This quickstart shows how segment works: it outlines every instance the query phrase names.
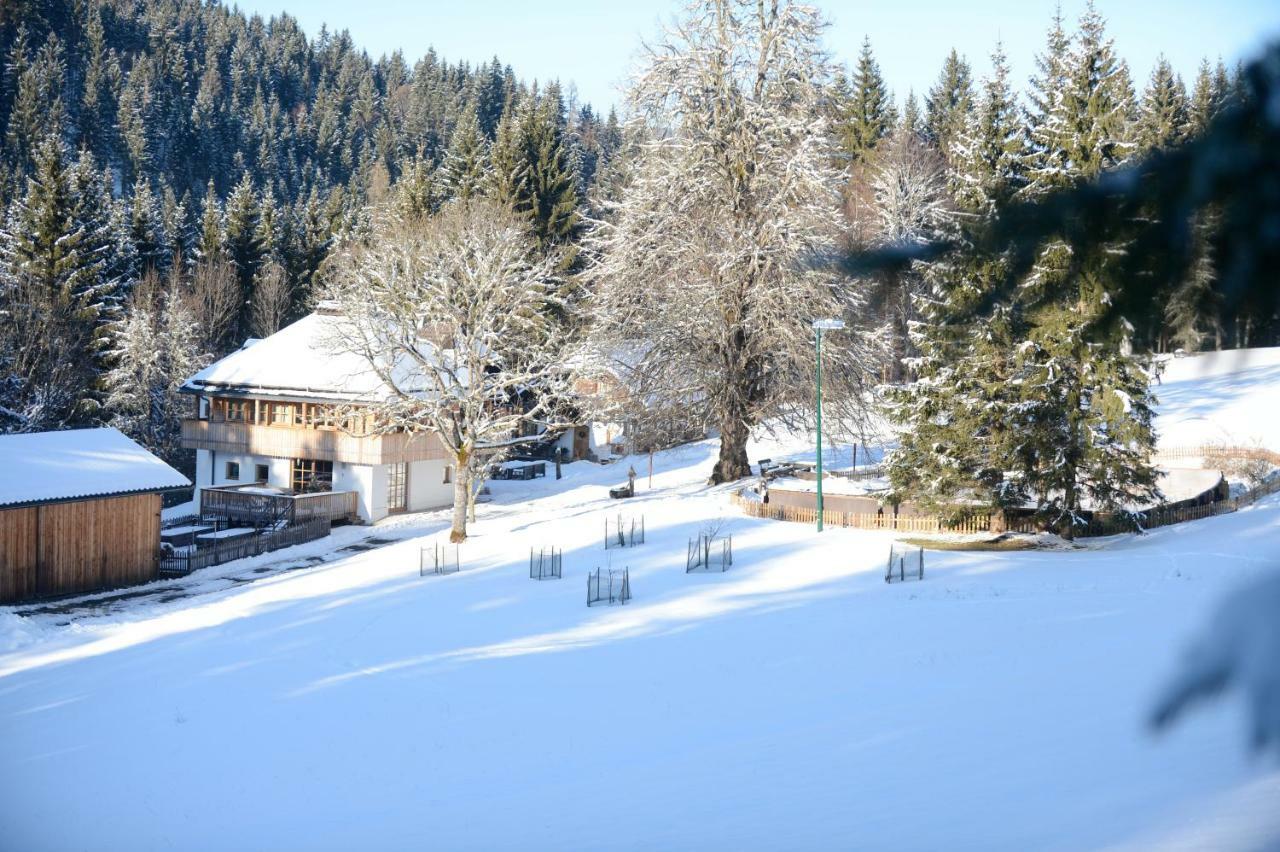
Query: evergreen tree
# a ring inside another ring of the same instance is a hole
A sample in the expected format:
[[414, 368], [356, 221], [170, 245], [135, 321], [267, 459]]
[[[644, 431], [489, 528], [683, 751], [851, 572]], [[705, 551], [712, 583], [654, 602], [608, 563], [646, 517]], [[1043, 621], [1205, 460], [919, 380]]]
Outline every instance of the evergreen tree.
[[1219, 61], [1216, 74], [1211, 68], [1207, 59], [1202, 59], [1195, 82], [1189, 108], [1190, 134], [1201, 135], [1212, 121], [1223, 109], [1227, 99], [1225, 66]]
[[898, 127], [898, 130], [916, 139], [927, 140], [928, 131], [921, 113], [918, 102], [913, 90], [909, 90]]
[[988, 226], [996, 211], [1019, 187], [1020, 124], [1005, 55], [999, 44], [992, 56], [992, 74], [982, 82], [975, 106], [955, 141], [948, 181], [961, 215], [945, 221], [950, 234], [963, 248], [925, 268], [925, 291], [916, 301], [921, 320], [912, 326], [912, 341], [917, 354], [904, 362], [915, 381], [887, 389], [893, 421], [900, 425], [900, 448], [889, 457], [888, 474], [898, 499], [911, 498], [953, 517], [973, 508], [999, 512], [1023, 502], [1027, 496], [1021, 479], [1008, 473], [1018, 468], [1017, 402], [1010, 351], [1026, 330], [1019, 306], [1001, 305], [983, 323], [970, 320], [973, 306], [988, 296], [994, 283], [1004, 276], [1005, 258], [972, 251], [973, 238]]
[[252, 182], [247, 172], [228, 198], [225, 215], [225, 244], [226, 256], [236, 271], [240, 289], [241, 310], [233, 333], [238, 340], [247, 336], [251, 321], [250, 310], [254, 278], [265, 258], [266, 250], [260, 229], [260, 216], [258, 200], [255, 196]]
[[77, 200], [73, 196], [73, 174], [66, 164], [62, 143], [51, 135], [36, 150], [33, 170], [23, 196], [15, 203], [0, 242], [0, 260], [8, 293], [1, 313], [12, 326], [7, 332], [27, 342], [16, 347], [20, 406], [11, 399], [5, 408], [22, 410], [21, 428], [53, 428], [79, 422], [92, 422], [98, 409], [93, 368], [102, 331], [111, 314], [112, 287], [103, 280], [104, 259], [98, 254], [106, 236], [97, 224], [77, 218]]
[[208, 356], [200, 352], [197, 333], [198, 322], [188, 303], [189, 298], [176, 269], [164, 283], [152, 272], [131, 298], [128, 312], [118, 327], [110, 352], [112, 366], [104, 373], [105, 403], [111, 424], [172, 464], [188, 467], [190, 452], [182, 449], [180, 426], [186, 403], [179, 391], [182, 383], [208, 361]]
[[488, 146], [478, 122], [475, 107], [468, 107], [463, 113], [455, 127], [441, 167], [440, 184], [450, 198], [468, 200], [480, 194], [489, 166]]
[[420, 153], [407, 161], [401, 167], [400, 178], [394, 186], [393, 206], [401, 216], [409, 220], [417, 220], [426, 218], [437, 210], [440, 202], [439, 195], [441, 191], [436, 182], [436, 174], [431, 165]]
[[952, 48], [945, 61], [937, 81], [930, 90], [925, 100], [925, 126], [926, 138], [940, 149], [945, 155], [950, 156], [951, 148], [957, 134], [963, 129], [973, 98], [970, 65]]
[[[1111, 511], [1151, 502], [1156, 493], [1149, 452], [1154, 445], [1148, 375], [1128, 353], [1133, 326], [1125, 322], [1105, 328], [1100, 325], [1113, 289], [1124, 285], [1113, 277], [1120, 246], [1101, 247], [1085, 256], [1072, 253], [1061, 240], [1049, 240], [1044, 246], [1023, 289], [1029, 327], [1015, 348], [1014, 381], [1021, 390], [1019, 404], [1020, 462], [1025, 487], [1035, 496], [1041, 518], [1070, 537], [1081, 522], [1086, 503]], [[1089, 179], [1126, 161], [1133, 147], [1123, 140], [1127, 130], [1125, 108], [1132, 95], [1097, 10], [1090, 2], [1081, 18], [1078, 34], [1070, 51], [1055, 52], [1059, 36], [1051, 30], [1051, 51], [1040, 64], [1044, 78], [1055, 80], [1060, 90], [1042, 90], [1037, 102], [1053, 108], [1034, 125], [1035, 148], [1026, 191], [1035, 196]]]
[[196, 261], [212, 261], [221, 257], [225, 251], [225, 235], [222, 208], [215, 190], [213, 180], [210, 178], [204, 198], [199, 238], [197, 244]]
[[1019, 120], [1016, 96], [1010, 85], [1008, 61], [1002, 46], [998, 44], [991, 57], [992, 74], [983, 81], [977, 103], [953, 145], [952, 167], [948, 173], [953, 194], [962, 208], [988, 216], [1007, 201], [1022, 185], [1021, 158], [1022, 125]]
[[61, 41], [52, 33], [29, 63], [27, 57], [28, 46], [24, 29], [20, 29], [18, 37], [10, 51], [8, 76], [13, 79], [16, 89], [5, 135], [5, 154], [16, 176], [26, 175], [34, 167], [37, 150], [48, 136], [60, 137], [63, 129], [64, 108], [61, 94], [65, 83], [65, 64]]
[[522, 215], [529, 215], [532, 209], [531, 192], [529, 184], [529, 167], [522, 135], [522, 127], [527, 122], [525, 117], [532, 107], [530, 99], [526, 99], [517, 106], [506, 111], [499, 122], [491, 152], [491, 167], [485, 189], [486, 195]]
[[873, 54], [869, 37], [864, 40], [851, 83], [852, 88], [838, 130], [840, 143], [844, 151], [854, 160], [864, 159], [867, 155], [892, 128], [896, 120], [889, 95], [878, 65]]
[[1194, 260], [1182, 284], [1172, 294], [1163, 312], [1172, 346], [1191, 352], [1199, 351], [1207, 339], [1211, 339], [1215, 349], [1222, 349], [1223, 331], [1220, 313], [1221, 299], [1215, 287], [1216, 280], [1212, 252], [1212, 235], [1219, 223], [1216, 211], [1199, 216], [1192, 232]]
[[554, 246], [566, 250], [565, 267], [572, 264], [576, 255], [569, 244], [576, 232], [579, 221], [578, 203], [579, 195], [572, 166], [565, 146], [563, 109], [558, 90], [553, 88], [538, 103], [536, 108], [526, 113], [521, 129], [526, 156], [531, 223], [540, 246], [545, 250]]
[[1062, 111], [1068, 83], [1067, 77], [1069, 38], [1065, 30], [1060, 6], [1058, 7], [1047, 35], [1045, 49], [1035, 57], [1036, 73], [1029, 81], [1028, 98], [1030, 104], [1026, 112], [1025, 145], [1022, 168], [1028, 175], [1030, 182], [1039, 187], [1050, 184], [1058, 173], [1062, 157], [1061, 144], [1066, 131], [1062, 123]]
[[142, 178], [135, 184], [131, 206], [131, 235], [135, 248], [142, 275], [150, 269], [161, 275], [166, 275], [173, 256], [173, 247], [165, 228], [160, 203], [152, 191], [149, 180]]
[[1180, 78], [1175, 75], [1169, 62], [1161, 55], [1158, 59], [1142, 99], [1137, 130], [1137, 142], [1143, 151], [1163, 150], [1179, 145], [1187, 139], [1190, 132], [1189, 106], [1186, 91]]

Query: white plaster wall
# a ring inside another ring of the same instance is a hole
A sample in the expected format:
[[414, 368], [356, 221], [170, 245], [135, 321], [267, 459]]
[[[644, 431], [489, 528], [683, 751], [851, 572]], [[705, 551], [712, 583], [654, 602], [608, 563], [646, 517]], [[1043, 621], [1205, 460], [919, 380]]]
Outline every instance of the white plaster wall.
[[[291, 460], [199, 449], [196, 453], [196, 477], [195, 484], [201, 489], [208, 486], [237, 485], [252, 484], [255, 480], [255, 468], [257, 464], [267, 464], [269, 468], [269, 484], [288, 488], [290, 483]], [[240, 466], [239, 479], [231, 480], [226, 477], [226, 462], [237, 462]]]
[[360, 517], [367, 523], [385, 516], [385, 477], [384, 482], [381, 514], [377, 513], [374, 501], [373, 484], [373, 466], [357, 465], [335, 461], [333, 488], [338, 491], [355, 491], [357, 495], [357, 507]]
[[412, 511], [419, 511], [452, 505], [454, 484], [444, 482], [444, 474], [448, 463], [443, 460], [427, 460], [409, 463], [408, 476], [407, 510]]
[[371, 513], [371, 520], [379, 520], [387, 516], [387, 469], [385, 465], [377, 465], [369, 467], [371, 474], [369, 486]]

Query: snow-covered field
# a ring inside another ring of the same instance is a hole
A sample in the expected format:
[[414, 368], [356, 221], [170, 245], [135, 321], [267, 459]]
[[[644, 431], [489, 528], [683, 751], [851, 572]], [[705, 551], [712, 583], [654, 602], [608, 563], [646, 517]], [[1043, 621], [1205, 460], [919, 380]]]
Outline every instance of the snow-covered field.
[[[1280, 544], [1280, 501], [1272, 499], [1234, 515], [1098, 542], [1073, 552], [928, 553], [924, 582], [887, 585], [881, 580], [889, 535], [748, 519], [733, 511], [725, 490], [703, 486], [716, 446], [705, 442], [660, 454], [651, 490], [642, 459], [636, 500], [607, 500], [627, 466], [569, 465], [564, 481], [496, 482], [457, 575], [419, 577], [419, 548], [442, 538], [444, 515], [412, 516], [151, 587], [140, 596], [94, 595], [92, 606], [0, 608], [0, 849], [935, 849], [1256, 848], [1280, 837], [1280, 775], [1272, 761], [1249, 759], [1240, 705], [1230, 700], [1209, 705], [1157, 739], [1144, 728], [1152, 699], [1185, 643], [1223, 593], [1273, 564]], [[1160, 422], [1183, 444], [1216, 438], [1219, 425], [1268, 438], [1280, 392], [1280, 356], [1264, 351], [1255, 365], [1192, 376], [1193, 359], [1178, 361], [1165, 377]], [[710, 523], [733, 535], [735, 565], [725, 574], [684, 574], [686, 541]], [[635, 599], [624, 607], [585, 607], [586, 571], [628, 565]], [[633, 550], [603, 550], [605, 518], [644, 514], [649, 540]], [[529, 547], [563, 546], [564, 579], [538, 582], [526, 578]], [[804, 457], [804, 440], [761, 442], [752, 457]]]

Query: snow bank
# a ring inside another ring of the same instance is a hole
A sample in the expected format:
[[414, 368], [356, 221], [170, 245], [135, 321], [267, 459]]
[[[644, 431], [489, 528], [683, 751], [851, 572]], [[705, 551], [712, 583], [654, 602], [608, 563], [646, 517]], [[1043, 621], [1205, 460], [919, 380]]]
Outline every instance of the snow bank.
[[0, 654], [16, 650], [35, 641], [41, 633], [26, 619], [0, 608]]

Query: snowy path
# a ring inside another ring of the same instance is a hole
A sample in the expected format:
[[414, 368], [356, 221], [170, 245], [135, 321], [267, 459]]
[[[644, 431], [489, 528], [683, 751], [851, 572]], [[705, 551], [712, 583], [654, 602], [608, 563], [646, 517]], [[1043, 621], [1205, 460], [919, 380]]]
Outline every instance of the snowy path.
[[[496, 482], [458, 575], [420, 578], [417, 548], [441, 539], [442, 517], [403, 518], [362, 534], [419, 536], [320, 565], [231, 586], [212, 576], [197, 595], [166, 602], [138, 601], [58, 628], [56, 613], [21, 619], [0, 609], [0, 847], [26, 850], [93, 849], [929, 849], [1254, 848], [1260, 837], [1280, 837], [1280, 772], [1247, 757], [1239, 705], [1214, 704], [1157, 740], [1142, 727], [1153, 695], [1184, 643], [1222, 593], [1264, 569], [1280, 550], [1280, 498], [1248, 510], [1073, 552], [929, 553], [925, 582], [887, 586], [881, 581], [887, 534], [746, 519], [729, 508], [724, 490], [702, 485], [715, 451], [708, 441], [661, 455], [653, 486], [628, 502], [606, 499], [626, 467], [568, 466], [565, 481]], [[734, 537], [735, 566], [726, 574], [684, 574], [685, 540], [719, 518]], [[625, 607], [586, 608], [584, 572], [607, 561], [630, 567], [635, 600]], [[644, 512], [649, 541], [632, 551], [602, 549], [604, 518]], [[527, 580], [529, 547], [564, 546], [564, 580]], [[802, 453], [797, 443], [759, 446], [752, 457]], [[226, 570], [241, 577], [260, 565], [251, 560]]]

